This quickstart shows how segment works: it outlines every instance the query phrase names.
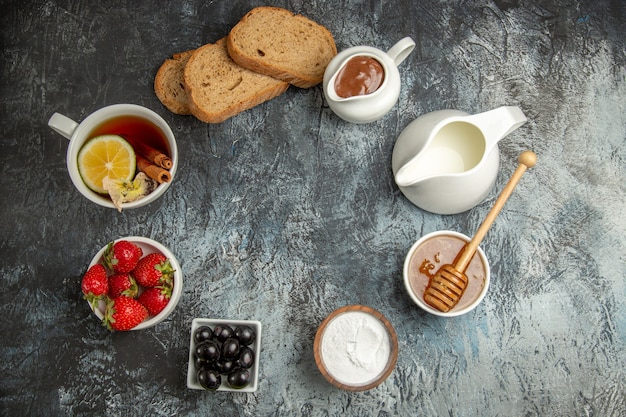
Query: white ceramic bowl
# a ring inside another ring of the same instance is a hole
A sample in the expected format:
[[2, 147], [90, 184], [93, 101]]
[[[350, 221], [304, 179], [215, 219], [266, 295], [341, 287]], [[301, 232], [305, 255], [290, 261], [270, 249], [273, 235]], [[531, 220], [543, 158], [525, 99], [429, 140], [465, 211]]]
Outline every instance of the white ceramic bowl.
[[[464, 234], [452, 231], [437, 231], [428, 234], [419, 239], [410, 249], [405, 259], [403, 271], [403, 277], [406, 290], [412, 299], [419, 307], [428, 312], [435, 315], [445, 317], [453, 317], [462, 315], [476, 308], [481, 302], [487, 293], [490, 281], [490, 269], [488, 261], [482, 249], [479, 246], [477, 253], [484, 269], [484, 279], [481, 281], [468, 274], [469, 283], [468, 287], [456, 306], [447, 312], [443, 312], [432, 307], [425, 302], [423, 296], [423, 292], [424, 288], [418, 288], [414, 279], [412, 284], [412, 278], [419, 267], [425, 259], [418, 259], [413, 256], [419, 247], [429, 240], [435, 238], [446, 236], [452, 237], [459, 241], [460, 248], [471, 239]], [[457, 252], [456, 251], [451, 254], [453, 256], [441, 257], [439, 262], [433, 262], [435, 254], [429, 255], [429, 260], [434, 267], [431, 274], [435, 274], [440, 267], [447, 263], [452, 263]], [[473, 258], [472, 262], [476, 262]]]
[[230, 388], [222, 375], [222, 385], [215, 391], [238, 392], [255, 392], [258, 387], [262, 326], [259, 321], [249, 320], [231, 320], [200, 318], [195, 318], [192, 322], [190, 337], [190, 343], [187, 378], [187, 387], [191, 389], [202, 390], [206, 390], [198, 383], [197, 375], [194, 363], [194, 353], [195, 348], [194, 333], [197, 328], [201, 326], [208, 326], [212, 329], [218, 324], [231, 326], [233, 330], [240, 325], [246, 325], [250, 327], [255, 331], [256, 335], [255, 341], [250, 346], [254, 352], [255, 360], [253, 366], [249, 369], [251, 379], [249, 384], [246, 387], [239, 389]]
[[[157, 316], [150, 316], [144, 321], [131, 330], [140, 330], [154, 326], [167, 318], [175, 308], [178, 303], [182, 293], [183, 281], [183, 277], [181, 268], [174, 254], [167, 248], [158, 242], [148, 238], [135, 236], [119, 238], [115, 241], [126, 240], [135, 244], [141, 248], [144, 256], [151, 253], [159, 252], [169, 259], [172, 267], [175, 270], [174, 275], [174, 285], [169, 303]], [[90, 267], [97, 263], [102, 263], [104, 253], [108, 245], [105, 245], [93, 258], [89, 266]], [[101, 300], [97, 308], [92, 310], [101, 321], [104, 316], [106, 303]]]

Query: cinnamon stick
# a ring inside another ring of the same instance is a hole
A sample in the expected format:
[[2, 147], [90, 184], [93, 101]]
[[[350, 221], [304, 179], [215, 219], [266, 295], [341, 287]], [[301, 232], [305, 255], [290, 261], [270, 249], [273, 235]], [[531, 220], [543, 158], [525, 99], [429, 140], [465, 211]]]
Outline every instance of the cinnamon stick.
[[171, 180], [171, 176], [170, 172], [163, 168], [152, 163], [151, 161], [139, 154], [136, 155], [137, 168], [156, 181], [160, 184], [164, 182], [168, 182]]
[[131, 140], [125, 138], [134, 148], [135, 152], [139, 154], [150, 161], [154, 164], [163, 168], [169, 170], [173, 165], [172, 161], [170, 157], [159, 150], [149, 145], [139, 141]]

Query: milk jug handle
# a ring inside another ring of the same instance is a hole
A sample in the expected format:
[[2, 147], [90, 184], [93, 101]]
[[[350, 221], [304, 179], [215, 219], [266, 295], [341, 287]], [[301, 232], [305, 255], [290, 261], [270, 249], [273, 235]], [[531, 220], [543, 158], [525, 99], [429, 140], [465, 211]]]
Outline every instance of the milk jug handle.
[[394, 62], [397, 67], [408, 57], [415, 47], [415, 42], [409, 37], [405, 37], [399, 41], [393, 46], [388, 50], [387, 54]]
[[492, 110], [472, 116], [469, 116], [467, 120], [473, 123], [483, 131], [487, 144], [486, 154], [491, 150], [491, 148], [500, 140], [518, 128], [528, 120], [520, 108], [513, 106], [503, 106]]
[[506, 118], [511, 124], [508, 130], [505, 131], [502, 137], [506, 136], [521, 126], [528, 120], [520, 108], [513, 106], [506, 106], [507, 112], [507, 117]]

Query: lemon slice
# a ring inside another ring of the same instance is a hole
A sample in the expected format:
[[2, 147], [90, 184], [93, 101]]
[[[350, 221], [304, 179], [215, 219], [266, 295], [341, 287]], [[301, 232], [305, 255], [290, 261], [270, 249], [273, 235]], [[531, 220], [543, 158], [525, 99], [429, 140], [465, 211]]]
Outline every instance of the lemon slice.
[[102, 135], [89, 140], [80, 150], [78, 156], [78, 166], [79, 172], [86, 186], [97, 193], [107, 194], [107, 190], [103, 187], [103, 179], [107, 177], [112, 180], [118, 180], [131, 181], [134, 177], [136, 166], [136, 157], [133, 147], [124, 139], [120, 136], [116, 135]]

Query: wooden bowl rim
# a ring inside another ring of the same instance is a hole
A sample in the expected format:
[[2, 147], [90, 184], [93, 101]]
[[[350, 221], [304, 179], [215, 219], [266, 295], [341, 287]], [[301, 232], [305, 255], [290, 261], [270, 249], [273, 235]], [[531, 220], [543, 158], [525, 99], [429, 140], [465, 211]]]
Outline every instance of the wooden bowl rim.
[[[314, 341], [314, 353], [315, 361], [320, 371], [326, 380], [336, 387], [344, 390], [356, 392], [368, 390], [374, 388], [387, 379], [395, 367], [398, 355], [398, 342], [395, 330], [387, 318], [380, 312], [370, 307], [362, 305], [349, 305], [337, 309], [330, 313], [322, 322], [318, 328]], [[326, 368], [323, 361], [321, 353], [321, 341], [325, 330], [327, 326], [333, 319], [342, 314], [350, 312], [363, 312], [369, 314], [377, 319], [383, 324], [387, 331], [391, 342], [389, 359], [384, 369], [376, 379], [365, 385], [350, 385], [340, 382], [333, 377]]]

